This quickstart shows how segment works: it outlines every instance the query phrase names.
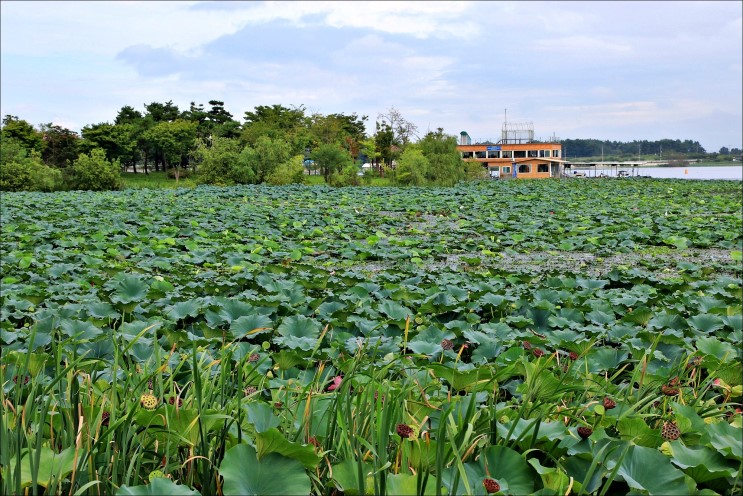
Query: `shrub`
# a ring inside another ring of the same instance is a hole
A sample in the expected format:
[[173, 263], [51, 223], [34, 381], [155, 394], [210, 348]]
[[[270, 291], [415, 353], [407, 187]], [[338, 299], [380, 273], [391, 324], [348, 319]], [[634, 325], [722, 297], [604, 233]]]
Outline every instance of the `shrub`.
[[483, 167], [481, 163], [477, 162], [465, 162], [465, 179], [469, 181], [482, 180], [487, 179], [488, 175], [487, 170]]
[[419, 186], [426, 183], [426, 177], [429, 167], [429, 160], [425, 157], [420, 149], [411, 146], [406, 149], [401, 156], [396, 169], [396, 179], [400, 184], [407, 185]]
[[13, 139], [4, 139], [0, 154], [0, 190], [5, 191], [52, 191], [62, 188], [62, 175], [60, 171], [44, 164], [37, 152], [33, 152], [29, 155], [25, 148], [20, 143]]
[[73, 163], [69, 171], [67, 181], [70, 188], [76, 190], [90, 190], [97, 191], [121, 189], [123, 184], [120, 173], [121, 169], [120, 164], [118, 159], [112, 162], [106, 159], [105, 151], [99, 148], [91, 150], [90, 154], [82, 154]]
[[346, 165], [342, 170], [334, 172], [331, 174], [328, 180], [328, 184], [334, 187], [355, 186], [359, 186], [361, 182], [359, 174], [360, 170], [359, 167], [351, 163]]
[[267, 184], [277, 185], [296, 184], [300, 184], [304, 182], [304, 159], [303, 155], [298, 155], [279, 165], [269, 176], [267, 180]]
[[204, 141], [199, 140], [197, 147], [193, 154], [194, 158], [194, 167], [196, 174], [196, 181], [201, 184], [222, 185], [230, 185], [235, 184], [235, 176], [237, 175], [235, 169], [240, 159], [241, 152], [239, 143], [235, 140], [215, 136], [209, 148]]

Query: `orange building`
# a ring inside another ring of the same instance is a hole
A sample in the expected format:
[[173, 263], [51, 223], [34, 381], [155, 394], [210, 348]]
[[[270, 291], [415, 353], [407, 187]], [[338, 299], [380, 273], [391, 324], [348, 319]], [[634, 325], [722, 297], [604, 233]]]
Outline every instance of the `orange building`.
[[464, 130], [461, 134], [460, 143], [457, 147], [463, 160], [480, 162], [488, 171], [491, 178], [507, 179], [512, 178], [540, 178], [561, 177], [563, 172], [562, 145], [558, 143], [537, 143], [530, 140], [526, 142], [500, 142], [496, 144], [470, 144], [470, 138]]

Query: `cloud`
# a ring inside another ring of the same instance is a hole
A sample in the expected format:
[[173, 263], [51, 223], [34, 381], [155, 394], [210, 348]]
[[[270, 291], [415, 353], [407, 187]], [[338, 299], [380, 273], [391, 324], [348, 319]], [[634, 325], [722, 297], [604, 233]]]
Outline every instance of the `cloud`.
[[710, 148], [741, 143], [743, 5], [736, 2], [208, 2], [0, 2], [1, 109], [36, 123], [57, 119], [81, 125], [113, 119], [121, 106], [172, 100], [181, 108], [219, 98], [237, 118], [257, 105], [303, 105], [321, 113], [344, 112], [370, 116], [372, 126], [377, 114], [395, 106], [422, 130], [441, 127], [455, 135], [464, 128], [474, 137], [498, 139], [504, 107], [515, 121], [533, 121], [538, 136], [551, 135], [634, 139], [638, 133], [679, 133], [679, 137], [708, 140]]

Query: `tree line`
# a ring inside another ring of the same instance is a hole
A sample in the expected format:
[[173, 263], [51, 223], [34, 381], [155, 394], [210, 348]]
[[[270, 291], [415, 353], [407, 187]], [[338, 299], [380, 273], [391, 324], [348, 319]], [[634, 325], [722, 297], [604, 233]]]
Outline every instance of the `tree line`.
[[283, 184], [303, 181], [306, 173], [322, 174], [327, 183], [335, 185], [359, 184], [359, 163], [372, 163], [370, 174], [398, 174], [391, 166], [406, 153], [420, 152], [425, 160], [416, 159], [419, 170], [407, 175], [410, 158], [402, 159], [399, 183], [452, 185], [466, 176], [466, 168], [459, 158], [455, 136], [445, 135], [441, 129], [428, 133], [416, 142], [418, 129], [393, 107], [378, 116], [374, 133], [367, 136], [366, 127], [368, 116], [339, 113], [329, 114], [309, 113], [304, 106], [260, 105], [244, 113], [242, 124], [226, 110], [223, 101], [211, 100], [207, 105], [191, 103], [187, 110], [181, 110], [172, 101], [146, 103], [142, 112], [128, 105], [121, 108], [113, 121], [86, 125], [79, 133], [51, 123], [35, 127], [17, 116], [7, 115], [2, 120], [2, 156], [0, 160], [0, 190], [113, 189], [121, 187], [119, 171], [148, 172], [163, 172], [176, 179], [192, 174], [198, 183], [225, 185], [259, 183]]
[[697, 159], [710, 158], [710, 155], [741, 155], [741, 150], [737, 148], [730, 149], [723, 147], [717, 152], [708, 153], [700, 143], [694, 140], [664, 139], [652, 141], [644, 140], [636, 140], [625, 142], [591, 139], [565, 139], [560, 141], [563, 147], [563, 156], [570, 158], [584, 158], [605, 156], [629, 158], [641, 156], [646, 158], [652, 156], [662, 159]]
[[[326, 183], [339, 186], [358, 184], [373, 175], [387, 175], [395, 184], [418, 185], [452, 185], [464, 179], [480, 178], [485, 172], [476, 164], [463, 162], [456, 149], [457, 139], [439, 128], [419, 136], [417, 127], [393, 107], [377, 116], [373, 133], [366, 134], [368, 116], [339, 113], [328, 114], [310, 113], [304, 106], [260, 105], [244, 113], [241, 122], [225, 109], [224, 102], [212, 99], [207, 105], [191, 102], [188, 109], [182, 110], [171, 101], [144, 104], [142, 111], [128, 105], [122, 107], [112, 121], [86, 125], [79, 133], [51, 123], [34, 126], [17, 116], [7, 115], [1, 121], [0, 190], [118, 189], [122, 186], [120, 171], [165, 172], [176, 180], [186, 175], [193, 176], [197, 183], [224, 185], [260, 183], [279, 184], [303, 182], [307, 174], [322, 174]], [[561, 141], [565, 157], [626, 157], [656, 155], [669, 158], [680, 155], [688, 158], [703, 157], [706, 152], [696, 140], [672, 140], [620, 142], [589, 139], [567, 139]], [[360, 175], [361, 163], [372, 164], [367, 173]], [[719, 153], [741, 154], [739, 149], [725, 150]]]

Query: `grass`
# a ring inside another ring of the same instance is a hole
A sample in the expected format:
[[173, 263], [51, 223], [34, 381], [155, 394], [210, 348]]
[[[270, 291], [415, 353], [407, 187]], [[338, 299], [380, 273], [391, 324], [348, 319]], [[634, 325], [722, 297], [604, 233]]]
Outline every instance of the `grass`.
[[[190, 178], [180, 179], [177, 183], [175, 179], [169, 178], [165, 172], [135, 173], [128, 172], [121, 175], [124, 182], [124, 189], [163, 189], [192, 188], [196, 186], [196, 182]], [[312, 186], [326, 184], [323, 175], [306, 175], [304, 184]], [[368, 184], [361, 178], [362, 184], [370, 186], [391, 186], [392, 182], [387, 178], [373, 177]]]
[[124, 189], [138, 189], [143, 188], [160, 189], [190, 188], [195, 187], [196, 183], [192, 179], [188, 178], [177, 181], [168, 177], [166, 172], [151, 172], [147, 174], [141, 173], [132, 173], [129, 172], [121, 174], [124, 184]]

